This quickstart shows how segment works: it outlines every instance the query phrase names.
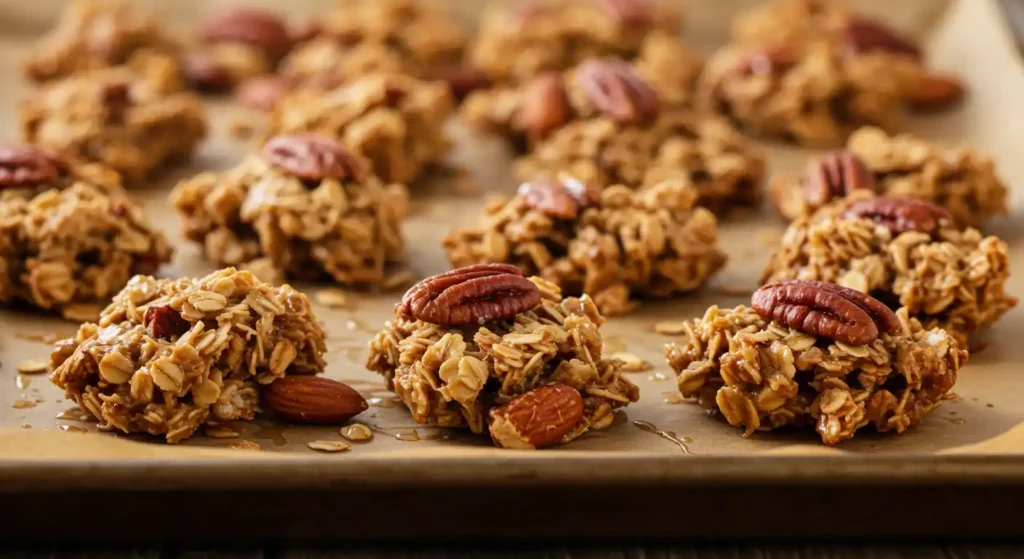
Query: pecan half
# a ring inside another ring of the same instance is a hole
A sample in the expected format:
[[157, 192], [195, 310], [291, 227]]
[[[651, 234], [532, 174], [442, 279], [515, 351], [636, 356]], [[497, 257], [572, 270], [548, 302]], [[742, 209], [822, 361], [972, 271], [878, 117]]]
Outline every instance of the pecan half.
[[619, 59], [604, 59], [585, 62], [577, 72], [578, 83], [594, 106], [599, 110], [615, 120], [625, 123], [637, 123], [653, 120], [658, 114], [660, 107], [658, 96], [653, 88], [633, 72], [629, 64]]
[[894, 333], [900, 326], [898, 318], [886, 305], [868, 295], [855, 290], [824, 282], [805, 280], [785, 280], [759, 288], [752, 296], [752, 307], [761, 316], [802, 332], [854, 345], [863, 345], [875, 341], [882, 332]]
[[846, 149], [831, 152], [811, 161], [807, 166], [802, 183], [805, 198], [810, 204], [819, 205], [827, 203], [834, 198], [846, 196], [858, 189], [876, 190], [876, 179], [861, 158]]
[[632, 27], [641, 27], [650, 25], [654, 22], [655, 16], [654, 9], [650, 0], [598, 0], [601, 7], [614, 18], [621, 25]]
[[918, 79], [906, 93], [907, 102], [911, 109], [920, 112], [926, 112], [947, 109], [961, 100], [965, 93], [965, 87], [962, 81], [953, 76], [938, 74], [925, 74]]
[[183, 318], [180, 313], [167, 305], [153, 306], [146, 309], [143, 321], [143, 325], [149, 334], [154, 338], [169, 340], [176, 336], [180, 336], [186, 332], [191, 328], [191, 324]]
[[847, 19], [841, 29], [847, 47], [852, 54], [859, 54], [879, 51], [910, 56], [916, 59], [923, 59], [922, 50], [913, 42], [882, 23], [872, 19], [856, 16], [852, 16]]
[[57, 155], [31, 145], [21, 145], [9, 147], [0, 147], [0, 189], [33, 186], [54, 181], [66, 170], [67, 164]]
[[283, 19], [272, 13], [253, 9], [239, 8], [216, 15], [204, 23], [200, 30], [200, 37], [208, 43], [230, 42], [247, 44], [260, 49], [273, 57], [283, 56], [291, 46], [291, 36]]
[[951, 222], [951, 217], [947, 210], [923, 200], [908, 197], [896, 196], [884, 196], [876, 198], [857, 201], [849, 206], [843, 213], [844, 217], [868, 219], [886, 227], [895, 235], [910, 231], [916, 231], [929, 234], [936, 232], [940, 227], [947, 225]]
[[407, 291], [395, 311], [398, 316], [412, 317], [432, 324], [459, 326], [464, 325], [480, 325], [493, 320], [510, 319], [537, 306], [541, 298], [538, 287], [527, 279], [517, 267], [507, 264], [481, 264], [454, 270], [422, 280]]
[[367, 171], [364, 164], [340, 142], [326, 136], [312, 133], [277, 136], [268, 140], [263, 149], [263, 155], [271, 164], [291, 173], [303, 181], [318, 181], [330, 179], [362, 181]]
[[559, 73], [552, 72], [539, 75], [529, 83], [524, 91], [517, 117], [522, 128], [532, 136], [541, 137], [559, 128], [569, 121], [571, 117], [571, 110], [563, 78]]

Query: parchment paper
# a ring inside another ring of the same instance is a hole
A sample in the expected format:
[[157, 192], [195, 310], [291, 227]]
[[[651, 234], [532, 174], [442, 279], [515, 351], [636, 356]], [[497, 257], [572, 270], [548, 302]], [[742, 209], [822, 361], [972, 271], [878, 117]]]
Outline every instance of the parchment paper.
[[[0, 310], [0, 460], [30, 459], [47, 461], [177, 459], [247, 460], [273, 452], [293, 460], [356, 461], [392, 457], [396, 460], [443, 459], [489, 456], [541, 464], [570, 457], [642, 457], [741, 456], [837, 454], [854, 457], [869, 454], [909, 454], [908, 458], [939, 453], [1024, 453], [1024, 429], [1013, 429], [1024, 419], [1024, 344], [1019, 339], [1024, 327], [1024, 312], [1016, 309], [975, 340], [989, 342], [986, 350], [972, 356], [955, 389], [957, 397], [939, 407], [925, 422], [898, 436], [862, 432], [835, 451], [824, 450], [812, 430], [765, 433], [744, 440], [739, 429], [707, 416], [695, 403], [678, 403], [674, 379], [663, 358], [663, 345], [673, 339], [653, 332], [653, 325], [660, 320], [681, 320], [701, 315], [708, 305], [732, 306], [749, 301], [735, 290], [754, 290], [760, 270], [784, 226], [766, 209], [732, 215], [721, 223], [721, 236], [730, 261], [725, 270], [700, 292], [671, 301], [648, 304], [635, 314], [611, 320], [603, 327], [608, 351], [629, 351], [653, 363], [654, 370], [630, 375], [641, 388], [641, 400], [625, 409], [611, 429], [589, 434], [562, 448], [534, 453], [498, 451], [486, 439], [419, 425], [385, 393], [381, 379], [363, 368], [367, 342], [389, 316], [398, 294], [350, 293], [350, 308], [338, 310], [316, 307], [330, 334], [327, 376], [348, 382], [371, 399], [372, 407], [356, 419], [375, 428], [375, 438], [344, 453], [323, 456], [305, 447], [313, 439], [340, 439], [337, 427], [294, 427], [266, 418], [240, 425], [243, 439], [259, 443], [262, 453], [224, 448], [236, 439], [212, 439], [199, 435], [173, 448], [152, 438], [80, 433], [95, 430], [94, 424], [56, 418], [62, 411], [75, 407], [42, 375], [18, 377], [16, 364], [30, 358], [46, 359], [50, 346], [30, 338], [55, 334], [72, 335], [76, 325], [22, 311]], [[1015, 278], [1008, 287], [1012, 294], [1024, 297], [1024, 230], [1018, 216], [1024, 204], [1024, 159], [1019, 155], [1024, 136], [1024, 75], [994, 0], [958, 0], [928, 36], [934, 67], [958, 73], [971, 87], [967, 104], [952, 113], [912, 119], [909, 129], [952, 145], [965, 143], [993, 156], [1012, 190], [1013, 216], [993, 222], [987, 231], [1009, 241]], [[414, 191], [414, 215], [406, 226], [411, 268], [418, 278], [447, 269], [439, 241], [454, 225], [473, 223], [487, 191], [512, 192], [508, 156], [499, 140], [472, 138], [454, 122], [450, 131], [459, 140], [449, 165], [467, 168], [472, 180], [455, 172], [436, 177]], [[166, 206], [166, 194], [176, 180], [202, 169], [231, 167], [249, 146], [228, 139], [223, 126], [231, 107], [213, 103], [214, 133], [189, 168], [177, 170], [156, 185], [135, 192], [177, 247], [173, 264], [160, 270], [161, 276], [202, 275], [215, 268], [179, 235], [179, 218]], [[0, 115], [3, 140], [17, 140], [15, 103], [27, 91], [16, 76], [16, 60], [28, 47], [25, 38], [7, 36], [0, 43]], [[810, 150], [767, 144], [772, 171], [799, 169]], [[897, 19], [927, 22], [922, 2], [888, 3]], [[639, 420], [676, 435], [686, 446], [636, 427]], [[296, 284], [312, 297], [321, 286]], [[32, 401], [35, 407], [15, 408], [18, 400]], [[722, 14], [716, 13], [719, 29], [724, 29]], [[715, 45], [705, 42], [699, 45], [705, 52]]]

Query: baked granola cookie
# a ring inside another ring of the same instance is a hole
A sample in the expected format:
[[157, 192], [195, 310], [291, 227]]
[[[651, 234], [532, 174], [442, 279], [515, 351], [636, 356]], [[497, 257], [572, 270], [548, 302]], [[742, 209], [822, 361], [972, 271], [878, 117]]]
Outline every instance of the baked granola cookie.
[[369, 163], [331, 138], [310, 134], [277, 136], [266, 143], [260, 155], [250, 155], [236, 167], [222, 173], [206, 172], [181, 182], [171, 193], [170, 202], [183, 217], [186, 238], [201, 244], [207, 257], [220, 265], [249, 267], [267, 281], [279, 281], [283, 276], [307, 279], [330, 277], [339, 283], [371, 285], [380, 283], [386, 263], [400, 259], [404, 251], [400, 227], [406, 205], [406, 190], [399, 184], [386, 185], [369, 171]]
[[473, 64], [486, 72], [499, 83], [523, 84], [540, 73], [566, 70], [590, 58], [609, 56], [631, 59], [639, 54], [647, 37], [653, 34], [678, 35], [682, 26], [682, 18], [677, 8], [678, 3], [658, 0], [523, 0], [514, 2], [494, 2], [487, 6], [482, 16], [476, 41], [470, 48], [469, 57]]
[[[526, 153], [541, 140], [577, 117], [577, 110], [586, 111], [588, 107], [584, 98], [570, 98], [568, 88], [577, 86], [578, 66], [563, 72], [543, 72], [521, 84], [507, 84], [471, 93], [460, 111], [464, 119], [474, 131], [505, 136], [519, 153]], [[695, 85], [701, 69], [701, 61], [681, 39], [663, 35], [657, 35], [646, 38], [638, 57], [628, 64], [634, 73], [656, 92], [660, 106], [664, 108], [681, 108], [691, 105]], [[578, 108], [574, 102], [582, 103]]]
[[868, 127], [857, 131], [848, 140], [847, 149], [830, 153], [811, 160], [802, 176], [782, 175], [773, 178], [769, 189], [771, 202], [781, 216], [790, 221], [808, 215], [833, 200], [841, 198], [856, 190], [866, 190], [884, 194], [913, 197], [931, 202], [947, 210], [955, 222], [961, 226], [982, 227], [991, 217], [1007, 214], [1007, 187], [997, 174], [992, 160], [968, 148], [949, 149], [909, 134], [890, 136], [880, 129]]
[[80, 72], [125, 64], [134, 54], [143, 51], [156, 52], [175, 57], [181, 47], [153, 17], [135, 12], [132, 2], [125, 0], [74, 0], [65, 8], [56, 27], [37, 43], [23, 62], [23, 73], [32, 81], [41, 82], [64, 77]]
[[716, 217], [707, 209], [696, 206], [698, 192], [691, 186], [677, 182], [666, 182], [637, 191], [621, 186], [611, 186], [600, 193], [594, 192], [572, 177], [563, 174], [558, 180], [527, 183], [521, 186], [517, 195], [510, 199], [499, 199], [485, 208], [481, 227], [456, 230], [443, 241], [449, 259], [454, 266], [493, 262], [507, 262], [515, 265], [528, 275], [536, 275], [559, 286], [566, 293], [575, 295], [588, 294], [605, 315], [620, 314], [632, 310], [640, 297], [667, 297], [695, 290], [726, 263], [726, 255], [718, 248]]
[[385, 181], [409, 184], [421, 176], [429, 166], [439, 163], [449, 151], [450, 143], [444, 132], [444, 126], [453, 109], [450, 93], [444, 84], [424, 81], [405, 75], [374, 74], [327, 91], [315, 89], [301, 89], [281, 99], [269, 116], [267, 136], [312, 132], [340, 139], [351, 149], [370, 160], [374, 172]]
[[957, 77], [929, 71], [922, 48], [915, 40], [882, 22], [851, 11], [838, 2], [826, 0], [775, 0], [758, 9], [740, 14], [733, 20], [733, 38], [736, 43], [747, 45], [804, 45], [818, 41], [829, 41], [848, 57], [872, 59], [878, 67], [884, 67], [899, 80], [901, 93], [911, 109], [932, 110], [949, 108], [963, 96], [965, 87]]
[[94, 323], [84, 323], [74, 337], [58, 342], [51, 355], [52, 381], [106, 429], [163, 436], [172, 444], [189, 438], [202, 425], [215, 425], [234, 420], [251, 420], [260, 409], [260, 388], [288, 375], [310, 375], [324, 371], [325, 335], [305, 296], [287, 285], [275, 287], [257, 280], [251, 273], [227, 268], [202, 278], [163, 280], [141, 275], [133, 278]]
[[196, 43], [182, 57], [183, 70], [191, 87], [203, 91], [216, 92], [230, 89], [247, 79], [274, 72], [279, 61], [293, 46], [292, 34], [283, 18], [274, 13], [254, 8], [239, 7], [214, 14], [199, 26]]
[[823, 207], [813, 216], [796, 220], [783, 235], [780, 247], [770, 260], [763, 274], [762, 283], [787, 279], [810, 279], [831, 282], [867, 293], [895, 307], [902, 307], [926, 328], [943, 328], [964, 347], [970, 335], [991, 324], [1017, 304], [1017, 299], [1007, 294], [1003, 288], [1010, 274], [1008, 244], [994, 236], [984, 237], [977, 229], [956, 227], [948, 212], [938, 206], [917, 199], [894, 196], [877, 197], [869, 191], [861, 191]]
[[617, 184], [634, 188], [678, 180], [697, 189], [699, 204], [717, 211], [731, 207], [754, 205], [760, 198], [760, 185], [764, 172], [764, 156], [724, 120], [688, 109], [671, 107], [662, 101], [658, 91], [626, 63], [615, 59], [594, 59], [583, 64], [562, 81], [555, 79], [529, 95], [517, 117], [534, 141], [534, 149], [516, 162], [516, 173], [521, 180], [552, 179], [564, 171], [597, 189]]
[[507, 264], [485, 264], [459, 269], [426, 279], [410, 289], [396, 307], [395, 316], [371, 342], [367, 367], [383, 375], [418, 423], [470, 429], [473, 433], [489, 432], [495, 444], [507, 448], [538, 448], [571, 441], [592, 429], [605, 429], [613, 423], [613, 410], [638, 400], [639, 390], [621, 371], [622, 361], [602, 357], [602, 338], [598, 327], [605, 321], [590, 298], [563, 297], [557, 286], [539, 277], [525, 278], [517, 267]]
[[0, 304], [21, 302], [74, 319], [94, 313], [135, 274], [153, 274], [160, 265], [169, 261], [172, 252], [163, 235], [149, 222], [141, 208], [131, 201], [121, 189], [118, 174], [99, 166], [75, 162], [31, 145], [0, 147]]
[[678, 388], [684, 397], [696, 399], [709, 413], [722, 415], [731, 425], [744, 427], [744, 436], [785, 426], [813, 426], [825, 444], [834, 445], [852, 438], [858, 429], [873, 426], [877, 431], [901, 433], [924, 417], [949, 394], [968, 355], [951, 335], [938, 328], [926, 329], [903, 308], [894, 313], [882, 303], [863, 293], [823, 282], [787, 281], [764, 286], [753, 295], [751, 308], [742, 305], [733, 309], [709, 308], [704, 316], [685, 323], [687, 342], [666, 346], [667, 362], [676, 373]]
[[311, 40], [298, 46], [282, 63], [282, 73], [301, 81], [327, 78], [346, 81], [380, 71], [403, 73], [421, 78], [428, 78], [461, 65], [463, 52], [467, 39], [465, 31], [447, 12], [442, 3], [430, 0], [352, 0], [340, 3], [332, 10], [320, 16], [311, 25]]
[[181, 76], [172, 58], [150, 53], [138, 53], [124, 65], [81, 73], [46, 84], [23, 99], [19, 108], [21, 134], [26, 141], [78, 159], [101, 163], [119, 172], [128, 186], [140, 183], [168, 164], [189, 157], [206, 133], [204, 108], [196, 97], [182, 90]]

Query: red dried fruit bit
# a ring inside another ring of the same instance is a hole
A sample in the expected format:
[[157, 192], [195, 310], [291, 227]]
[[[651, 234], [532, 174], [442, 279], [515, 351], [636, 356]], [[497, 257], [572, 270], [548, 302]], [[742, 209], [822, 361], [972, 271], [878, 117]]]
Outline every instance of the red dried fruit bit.
[[200, 36], [204, 41], [212, 43], [229, 42], [247, 44], [261, 49], [272, 57], [283, 56], [291, 47], [291, 38], [287, 26], [282, 18], [270, 12], [246, 8], [240, 8], [218, 14], [203, 24], [200, 30]]
[[845, 22], [842, 28], [848, 49], [854, 54], [859, 54], [879, 51], [907, 55], [917, 59], [922, 59], [923, 55], [921, 50], [915, 43], [879, 21], [860, 16], [851, 16]]
[[303, 181], [320, 181], [326, 179], [351, 180], [359, 182], [365, 178], [367, 171], [364, 163], [347, 149], [341, 142], [326, 136], [310, 133], [276, 136], [267, 141], [263, 149], [263, 156], [273, 165], [291, 173]]
[[538, 287], [527, 279], [517, 267], [509, 264], [481, 264], [454, 270], [422, 280], [407, 291], [395, 311], [398, 317], [411, 317], [434, 324], [457, 326], [474, 324], [481, 325], [490, 321], [512, 318], [537, 306], [540, 302], [541, 296]]
[[67, 162], [57, 155], [32, 145], [25, 144], [17, 146], [0, 147], [0, 189], [34, 186], [51, 182], [60, 177], [68, 168]]
[[806, 280], [784, 280], [760, 288], [752, 295], [752, 307], [761, 316], [802, 332], [854, 345], [863, 345], [875, 341], [881, 332], [894, 333], [900, 328], [900, 323], [893, 311], [879, 301], [862, 292], [825, 282]]
[[243, 106], [255, 110], [265, 112], [272, 110], [279, 100], [292, 90], [292, 83], [286, 78], [279, 76], [269, 75], [252, 78], [239, 85], [235, 92], [235, 99]]
[[648, 26], [654, 23], [655, 15], [654, 8], [650, 0], [598, 0], [599, 5], [610, 14], [621, 24], [626, 26], [637, 27]]
[[143, 324], [150, 336], [154, 338], [169, 340], [186, 332], [191, 328], [191, 324], [187, 321], [183, 319], [180, 313], [167, 305], [160, 306], [152, 306], [147, 309], [144, 316]]
[[584, 62], [577, 71], [577, 80], [592, 104], [599, 110], [615, 120], [625, 123], [632, 124], [653, 120], [659, 112], [660, 106], [657, 94], [653, 88], [633, 72], [629, 64], [619, 59], [603, 59]]
[[529, 83], [524, 91], [521, 103], [518, 109], [517, 117], [521, 126], [530, 134], [537, 137], [542, 137], [559, 128], [569, 121], [572, 113], [563, 78], [559, 73], [552, 72], [538, 75]]
[[831, 152], [811, 161], [806, 168], [804, 178], [802, 183], [806, 200], [813, 205], [821, 205], [827, 203], [834, 198], [844, 197], [859, 189], [875, 190], [877, 186], [875, 176], [867, 167], [863, 160], [849, 150], [839, 150]]
[[949, 225], [952, 220], [948, 211], [940, 207], [920, 199], [897, 196], [884, 196], [876, 198], [853, 202], [844, 212], [842, 216], [856, 218], [869, 219], [887, 228], [895, 235], [910, 231], [916, 231], [929, 234], [936, 232], [940, 227]]

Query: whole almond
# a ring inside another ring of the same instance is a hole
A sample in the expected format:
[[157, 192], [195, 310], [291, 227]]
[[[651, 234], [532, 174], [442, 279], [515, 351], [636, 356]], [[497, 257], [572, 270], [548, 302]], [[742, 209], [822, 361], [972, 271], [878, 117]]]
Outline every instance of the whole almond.
[[495, 408], [490, 411], [490, 433], [495, 444], [500, 447], [525, 449], [534, 448], [541, 448], [559, 443], [565, 436], [578, 426], [583, 414], [583, 401], [579, 392], [570, 386], [563, 384], [554, 384], [536, 388], [517, 397], [503, 407]]
[[287, 376], [273, 382], [262, 389], [261, 400], [262, 407], [294, 422], [327, 424], [344, 422], [368, 408], [368, 404], [361, 394], [346, 384], [322, 377], [308, 376]]
[[913, 110], [925, 112], [945, 109], [959, 101], [963, 97], [965, 90], [963, 83], [955, 77], [937, 74], [926, 74], [917, 80], [917, 81], [907, 94], [907, 102]]

